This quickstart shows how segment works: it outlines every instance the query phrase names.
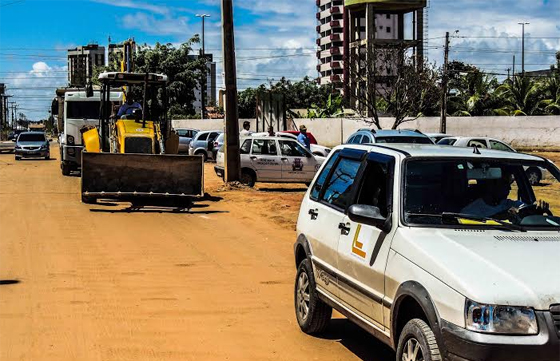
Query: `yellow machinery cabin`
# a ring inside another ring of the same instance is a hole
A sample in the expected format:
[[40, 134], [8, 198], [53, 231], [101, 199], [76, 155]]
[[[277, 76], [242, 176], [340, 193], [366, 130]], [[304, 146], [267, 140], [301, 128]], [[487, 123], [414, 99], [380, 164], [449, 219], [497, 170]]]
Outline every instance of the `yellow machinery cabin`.
[[142, 122], [138, 122], [135, 120], [118, 120], [116, 124], [116, 133], [118, 153], [154, 154], [156, 154], [156, 133], [154, 123], [150, 121], [146, 121], [144, 127]]

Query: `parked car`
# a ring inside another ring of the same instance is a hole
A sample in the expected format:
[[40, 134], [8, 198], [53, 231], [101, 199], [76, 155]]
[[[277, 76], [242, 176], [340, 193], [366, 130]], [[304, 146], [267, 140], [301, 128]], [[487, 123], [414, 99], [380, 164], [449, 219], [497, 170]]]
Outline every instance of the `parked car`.
[[189, 144], [199, 131], [200, 130], [188, 128], [178, 128], [180, 129], [175, 129], [176, 132], [179, 137], [179, 153], [188, 153], [189, 149]]
[[[335, 148], [317, 175], [302, 202], [297, 225], [295, 297], [296, 319], [302, 331], [309, 334], [318, 334], [327, 329], [333, 308], [395, 350], [397, 360], [551, 361], [560, 359], [560, 271], [557, 264], [560, 251], [560, 205], [546, 206], [537, 202], [539, 196], [551, 200], [559, 199], [558, 188], [549, 193], [534, 189], [529, 183], [523, 167], [535, 165], [547, 169], [557, 186], [560, 181], [560, 170], [551, 162], [539, 157], [510, 152], [421, 145], [386, 144], [380, 145], [348, 145]], [[501, 200], [500, 207], [489, 206], [472, 209], [484, 199]], [[515, 208], [515, 212], [495, 213], [509, 207]]]
[[[297, 141], [286, 137], [252, 136], [253, 137], [243, 138], [240, 150], [241, 156], [241, 183], [254, 187], [255, 182], [288, 183], [302, 183], [309, 184], [325, 158], [314, 155], [310, 152]], [[217, 154], [217, 163], [215, 167], [216, 174], [220, 177], [224, 178], [224, 153], [223, 146]]]
[[[509, 152], [517, 152], [511, 146], [499, 140], [487, 137], [448, 137], [440, 140], [437, 144], [440, 145], [445, 145], [459, 147], [467, 147], [471, 148], [474, 147], [487, 149], [491, 149]], [[529, 166], [526, 170], [531, 185], [537, 185], [542, 181], [544, 174], [540, 168], [533, 166]]]
[[424, 133], [433, 140], [436, 144], [441, 140], [445, 138], [452, 137], [451, 135], [443, 133]]
[[213, 159], [216, 160], [217, 158], [217, 154], [218, 152], [224, 144], [225, 138], [225, 133], [222, 133], [215, 139], [212, 145], [212, 151]]
[[[327, 157], [331, 150], [331, 148], [320, 145], [318, 143], [316, 139], [312, 133], [308, 132], [306, 133], [310, 141], [311, 145], [311, 152], [315, 155], [325, 157]], [[275, 135], [280, 136], [284, 134], [288, 134], [293, 135], [296, 140], [300, 133], [299, 131], [281, 131], [283, 132], [279, 132]]]
[[198, 155], [203, 156], [204, 160], [212, 159], [213, 153], [212, 155], [213, 141], [224, 131], [216, 130], [211, 131], [202, 131], [198, 132], [189, 144], [189, 155]]
[[13, 140], [5, 141], [0, 141], [0, 153], [3, 152], [14, 152], [15, 148], [15, 144], [16, 140], [14, 138]]
[[44, 132], [24, 132], [19, 135], [15, 145], [15, 160], [17, 161], [23, 158], [39, 158], [50, 159], [50, 140], [48, 140]]
[[385, 130], [361, 129], [353, 134], [347, 140], [346, 144], [365, 144], [388, 143], [431, 144], [435, 144], [430, 137], [418, 131], [410, 130]]

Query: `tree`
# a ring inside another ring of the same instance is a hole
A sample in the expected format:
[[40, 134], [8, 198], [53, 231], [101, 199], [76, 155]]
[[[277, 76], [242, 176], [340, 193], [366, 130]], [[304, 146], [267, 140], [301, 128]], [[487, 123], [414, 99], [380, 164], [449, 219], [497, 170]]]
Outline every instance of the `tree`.
[[414, 59], [406, 54], [407, 49], [403, 44], [378, 46], [369, 45], [367, 49], [363, 48], [354, 49], [350, 55], [351, 62], [349, 74], [351, 85], [351, 103], [356, 105], [358, 111], [371, 118], [369, 122], [381, 129], [380, 116], [389, 114], [395, 118], [391, 129], [396, 129], [402, 124], [422, 116], [436, 115], [438, 111], [438, 104], [441, 92], [438, 85], [440, 75], [431, 64]]
[[518, 76], [511, 80], [507, 80], [500, 86], [496, 90], [496, 94], [503, 100], [505, 108], [509, 110], [509, 115], [517, 116], [540, 115], [542, 114], [540, 103], [542, 99], [539, 87], [539, 84], [529, 77]]
[[[207, 71], [204, 60], [193, 56], [192, 45], [200, 42], [197, 35], [187, 42], [182, 44], [177, 48], [171, 44], [163, 44], [157, 43], [153, 48], [146, 45], [141, 46], [134, 55], [135, 68], [135, 72], [142, 73], [162, 73], [168, 76], [168, 102], [169, 106], [168, 115], [173, 119], [190, 117], [196, 113], [193, 104], [195, 100], [195, 94], [194, 90], [200, 88], [200, 79]], [[95, 68], [94, 79], [97, 80], [97, 75], [104, 71], [119, 71], [118, 65], [118, 61], [112, 61], [108, 66]], [[132, 89], [135, 96], [139, 97], [143, 89]], [[163, 102], [161, 91], [158, 95], [158, 102]]]
[[342, 105], [343, 99], [340, 94], [329, 94], [327, 101], [323, 104], [318, 105], [314, 103], [311, 108], [312, 109], [308, 109], [308, 118], [329, 118], [335, 116], [339, 116], [343, 115], [344, 110]]

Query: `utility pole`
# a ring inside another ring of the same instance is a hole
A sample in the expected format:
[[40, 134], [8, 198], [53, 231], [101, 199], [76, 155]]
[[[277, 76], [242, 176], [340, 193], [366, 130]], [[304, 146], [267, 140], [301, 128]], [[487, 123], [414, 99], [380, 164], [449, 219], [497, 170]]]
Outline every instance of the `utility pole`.
[[201, 55], [203, 59], [204, 63], [204, 71], [202, 72], [201, 87], [201, 117], [203, 121], [205, 119], [206, 97], [206, 93], [208, 81], [208, 77], [206, 72], [207, 70], [207, 63], [205, 53], [205, 18], [211, 16], [208, 14], [196, 14], [196, 17], [200, 17], [202, 20], [202, 42]]
[[516, 74], [515, 70], [516, 64], [516, 57], [517, 56], [513, 55], [513, 61], [512, 76], [512, 80], [515, 81]]
[[509, 82], [510, 78], [510, 74], [511, 68], [508, 68], [506, 69], [508, 73], [508, 78], [507, 78]]
[[449, 71], [448, 67], [449, 55], [450, 36], [449, 32], [446, 32], [445, 45], [444, 64], [442, 84], [442, 93], [441, 110], [441, 114], [440, 133], [447, 134], [447, 95], [448, 91]]
[[522, 77], [526, 76], [525, 75], [525, 25], [529, 25], [531, 23], [523, 22], [517, 24], [522, 25]]
[[226, 135], [225, 136], [225, 182], [231, 182], [240, 180], [239, 128], [237, 94], [236, 68], [233, 13], [233, 7], [232, 0], [221, 0], [222, 22], [224, 75], [226, 91], [225, 108]]

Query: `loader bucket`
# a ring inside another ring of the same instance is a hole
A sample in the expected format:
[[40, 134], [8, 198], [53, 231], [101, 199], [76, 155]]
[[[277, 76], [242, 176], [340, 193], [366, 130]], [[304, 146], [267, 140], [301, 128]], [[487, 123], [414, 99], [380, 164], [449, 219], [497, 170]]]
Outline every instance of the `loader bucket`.
[[202, 157], [196, 156], [162, 155], [95, 153], [82, 152], [82, 175], [81, 182], [82, 200], [86, 203], [91, 203], [101, 198], [106, 199], [120, 199], [127, 200], [137, 197], [154, 197], [177, 198], [200, 197], [204, 196], [204, 167]]

